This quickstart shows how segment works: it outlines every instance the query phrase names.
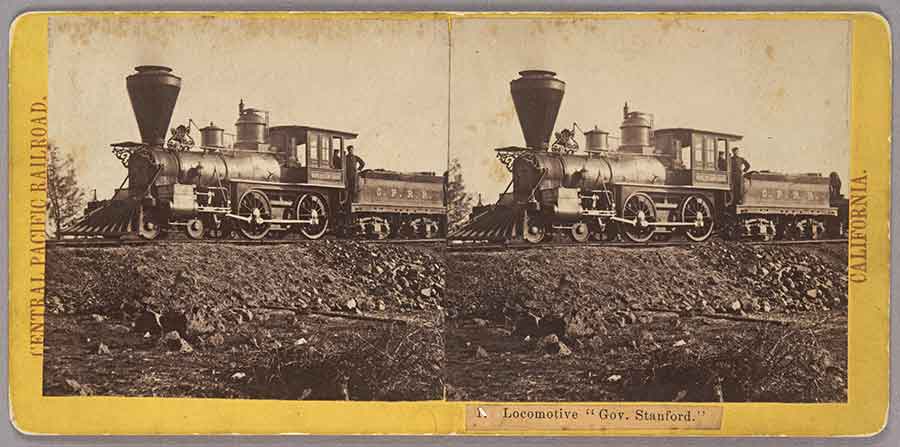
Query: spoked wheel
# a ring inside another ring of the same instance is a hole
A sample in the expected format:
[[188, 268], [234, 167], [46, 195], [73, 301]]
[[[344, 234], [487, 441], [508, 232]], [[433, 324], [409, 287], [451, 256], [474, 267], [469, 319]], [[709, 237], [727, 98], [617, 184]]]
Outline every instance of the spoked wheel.
[[311, 193], [307, 193], [302, 195], [297, 199], [292, 207], [297, 220], [307, 220], [311, 222], [296, 225], [302, 235], [308, 239], [314, 240], [323, 236], [327, 230], [328, 226], [328, 208], [326, 202], [319, 194]]
[[776, 227], [776, 238], [783, 240], [796, 240], [802, 238], [802, 233], [799, 228], [799, 222], [793, 218], [783, 218]]
[[202, 220], [195, 218], [190, 220], [186, 223], [185, 230], [186, 234], [192, 239], [198, 240], [203, 239], [205, 233], [204, 228], [204, 224]]
[[158, 238], [161, 232], [161, 228], [155, 218], [153, 210], [141, 206], [138, 218], [138, 233], [141, 238], [148, 240], [152, 240]]
[[523, 233], [523, 236], [526, 241], [533, 244], [537, 244], [542, 242], [546, 236], [546, 230], [544, 225], [540, 221], [536, 220], [529, 219]]
[[630, 195], [623, 205], [623, 218], [632, 221], [636, 221], [635, 225], [623, 224], [624, 235], [630, 240], [634, 242], [645, 242], [651, 239], [656, 229], [648, 224], [656, 221], [656, 211], [655, 206], [652, 200], [647, 194], [638, 192]]
[[714, 223], [712, 208], [708, 200], [701, 196], [689, 196], [683, 203], [681, 209], [681, 222], [692, 223], [695, 225], [686, 228], [685, 235], [691, 240], [697, 242], [702, 242], [709, 238], [713, 231]]
[[241, 217], [249, 217], [249, 222], [241, 220], [238, 225], [241, 235], [248, 239], [257, 240], [264, 238], [271, 229], [271, 224], [264, 221], [272, 219], [271, 207], [267, 198], [264, 193], [258, 190], [248, 190], [241, 198], [239, 202], [238, 213]]
[[590, 237], [590, 232], [589, 228], [587, 224], [583, 222], [578, 222], [571, 227], [569, 235], [572, 240], [579, 243], [583, 243], [587, 241]]
[[825, 226], [820, 220], [813, 218], [806, 218], [806, 219], [801, 220], [799, 227], [802, 228], [802, 234], [805, 239], [816, 240], [822, 238], [825, 234]]

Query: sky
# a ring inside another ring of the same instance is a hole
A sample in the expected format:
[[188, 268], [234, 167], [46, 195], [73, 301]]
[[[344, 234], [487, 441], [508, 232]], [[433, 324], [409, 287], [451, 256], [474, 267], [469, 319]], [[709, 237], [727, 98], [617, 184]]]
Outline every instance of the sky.
[[496, 159], [493, 148], [525, 144], [509, 92], [509, 82], [523, 69], [549, 69], [568, 84], [555, 130], [577, 123], [585, 130], [598, 126], [618, 136], [623, 104], [654, 115], [656, 128], [691, 127], [744, 135], [742, 154], [755, 168], [791, 172], [838, 172], [846, 181], [849, 168], [849, 24], [841, 20], [718, 20], [706, 18], [587, 18], [583, 19], [479, 18], [455, 19], [449, 30], [446, 20], [397, 20], [288, 17], [244, 18], [195, 16], [153, 16], [52, 17], [50, 21], [50, 137], [64, 152], [74, 154], [79, 176], [87, 191], [97, 188], [100, 198], [108, 197], [127, 173], [110, 151], [109, 143], [140, 139], [123, 80], [138, 65], [166, 65], [183, 80], [170, 128], [191, 118], [202, 127], [211, 121], [233, 133], [240, 98], [247, 106], [270, 110], [272, 125], [303, 124], [360, 133], [354, 144], [369, 166], [396, 170], [444, 172], [448, 156], [460, 160], [468, 190], [491, 202], [509, 183], [510, 175]]
[[468, 191], [484, 194], [484, 202], [493, 202], [506, 187], [512, 177], [496, 159], [493, 148], [525, 145], [509, 91], [509, 82], [525, 69], [544, 69], [557, 72], [557, 77], [567, 83], [555, 131], [577, 122], [584, 131], [597, 126], [618, 137], [624, 102], [633, 110], [654, 114], [656, 128], [689, 127], [744, 135], [741, 152], [753, 168], [789, 172], [838, 172], [847, 186], [849, 167], [849, 25], [844, 21], [805, 21], [674, 19], [582, 19], [578, 20], [474, 19], [455, 21], [452, 28], [450, 148], [451, 158], [459, 158]]
[[[125, 87], [125, 79], [137, 65], [165, 65], [183, 80], [170, 128], [193, 119], [201, 127], [213, 121], [233, 134], [239, 101], [243, 98], [246, 106], [269, 110], [272, 125], [295, 124], [344, 130], [361, 135], [352, 143], [369, 167], [406, 171], [444, 171], [447, 165], [448, 87], [448, 30], [445, 20], [404, 20], [280, 18], [144, 17], [51, 17], [49, 33], [49, 111], [50, 138], [66, 153], [74, 154], [79, 180], [89, 194], [97, 188], [99, 198], [108, 198], [128, 173], [111, 152], [109, 143], [141, 140]], [[199, 141], [196, 129], [192, 136]]]

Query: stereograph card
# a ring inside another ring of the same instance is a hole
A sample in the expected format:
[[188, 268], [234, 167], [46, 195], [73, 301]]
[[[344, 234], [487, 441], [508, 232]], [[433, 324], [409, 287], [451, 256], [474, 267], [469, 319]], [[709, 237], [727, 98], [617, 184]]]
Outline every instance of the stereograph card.
[[12, 423], [31, 434], [250, 434], [753, 435], [836, 436], [877, 434], [885, 424], [888, 405], [890, 146], [890, 30], [884, 18], [872, 13], [420, 13], [39, 12], [19, 16], [10, 30], [10, 382]]

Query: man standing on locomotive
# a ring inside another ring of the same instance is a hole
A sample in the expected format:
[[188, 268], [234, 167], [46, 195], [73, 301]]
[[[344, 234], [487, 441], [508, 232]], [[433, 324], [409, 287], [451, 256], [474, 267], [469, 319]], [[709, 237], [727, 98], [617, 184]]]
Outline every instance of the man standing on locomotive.
[[744, 194], [743, 181], [744, 174], [750, 169], [750, 164], [743, 158], [739, 154], [739, 148], [735, 146], [732, 150], [731, 165], [731, 179], [732, 189], [734, 196], [734, 203], [738, 204], [742, 203]]
[[358, 173], [364, 169], [365, 163], [362, 159], [354, 154], [354, 147], [351, 145], [347, 147], [346, 169], [347, 173], [349, 195], [352, 200], [356, 197], [358, 186]]

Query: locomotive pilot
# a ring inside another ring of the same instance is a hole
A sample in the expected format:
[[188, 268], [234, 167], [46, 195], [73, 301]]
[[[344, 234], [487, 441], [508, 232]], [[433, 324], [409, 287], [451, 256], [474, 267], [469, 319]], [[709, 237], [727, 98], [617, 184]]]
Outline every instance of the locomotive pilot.
[[743, 179], [744, 175], [750, 168], [750, 163], [740, 156], [738, 147], [734, 147], [732, 150], [731, 165], [731, 179], [732, 189], [735, 199], [735, 203], [742, 203], [744, 194]]

